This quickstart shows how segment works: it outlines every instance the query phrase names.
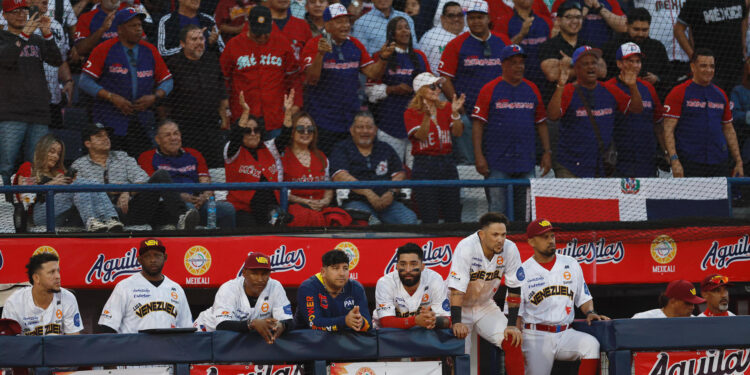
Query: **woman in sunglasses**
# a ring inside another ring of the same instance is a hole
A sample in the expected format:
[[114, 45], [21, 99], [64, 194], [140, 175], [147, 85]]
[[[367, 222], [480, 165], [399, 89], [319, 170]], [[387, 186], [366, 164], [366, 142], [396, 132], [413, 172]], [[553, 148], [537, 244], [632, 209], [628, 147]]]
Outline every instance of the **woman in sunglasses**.
[[[463, 133], [463, 124], [459, 112], [465, 101], [465, 94], [458, 97], [454, 96], [452, 103], [439, 101], [443, 77], [435, 77], [432, 73], [424, 72], [415, 77], [413, 84], [415, 94], [404, 114], [404, 120], [406, 131], [412, 143], [412, 153], [414, 160], [411, 179], [416, 180], [459, 180], [456, 164], [452, 156], [451, 136], [458, 137]], [[437, 223], [441, 215], [445, 222], [461, 222], [460, 187], [421, 187], [413, 189], [416, 203], [423, 223]]]

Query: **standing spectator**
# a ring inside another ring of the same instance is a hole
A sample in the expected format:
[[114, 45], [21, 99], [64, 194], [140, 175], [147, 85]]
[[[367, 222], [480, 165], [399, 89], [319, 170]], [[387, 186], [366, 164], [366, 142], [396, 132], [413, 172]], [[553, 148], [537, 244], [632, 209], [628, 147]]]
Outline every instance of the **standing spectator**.
[[49, 12], [43, 12], [58, 22], [63, 28], [66, 34], [66, 37], [69, 41], [75, 31], [78, 20], [78, 17], [88, 3], [88, 1], [77, 1], [74, 7], [69, 0], [50, 0], [48, 4]]
[[693, 317], [692, 313], [695, 309], [695, 305], [701, 304], [706, 301], [702, 298], [697, 296], [695, 288], [693, 284], [686, 280], [674, 280], [669, 283], [664, 293], [659, 296], [659, 304], [663, 307], [634, 314], [632, 319], [646, 319], [661, 318], [684, 317]]
[[[710, 49], [698, 48], [692, 54], [691, 70], [694, 78], [674, 87], [665, 100], [664, 128], [665, 146], [669, 156], [674, 177], [724, 177], [731, 169], [731, 176], [744, 176], [743, 166], [736, 135], [732, 122], [732, 115], [730, 103], [724, 91], [712, 82], [715, 71], [715, 57]], [[729, 161], [730, 154], [735, 165], [731, 167]]]
[[689, 63], [689, 58], [678, 42], [673, 30], [678, 18], [680, 11], [684, 5], [685, 0], [664, 1], [640, 0], [634, 0], [632, 5], [636, 8], [642, 8], [646, 9], [652, 18], [650, 25], [650, 36], [662, 43], [666, 50], [669, 63], [666, 68], [666, 75], [663, 77], [659, 77], [664, 83], [664, 88], [657, 88], [660, 95], [663, 99], [666, 94], [675, 84], [680, 83], [686, 80], [690, 72]]
[[459, 34], [465, 31], [464, 13], [459, 3], [454, 1], [445, 2], [445, 5], [441, 11], [440, 24], [432, 28], [423, 35], [419, 42], [421, 48], [429, 59], [431, 72], [437, 72], [440, 60], [443, 52], [449, 42]]
[[[376, 139], [377, 129], [373, 116], [368, 112], [360, 112], [355, 116], [354, 121], [350, 129], [351, 138], [340, 142], [336, 145], [331, 156], [331, 163], [332, 177], [334, 181], [401, 181], [407, 179], [402, 163], [391, 146]], [[395, 199], [399, 193], [398, 189], [378, 188], [351, 190], [343, 208], [364, 211], [371, 214], [370, 224], [417, 224], [416, 214], [400, 202]]]
[[417, 39], [413, 21], [409, 15], [404, 12], [393, 9], [393, 0], [373, 0], [373, 9], [361, 17], [354, 23], [352, 35], [362, 42], [368, 53], [372, 55], [379, 51], [387, 39], [387, 33], [386, 31], [388, 22], [397, 17], [401, 17], [407, 20], [408, 26], [411, 33], [412, 45], [417, 49]]
[[92, 109], [93, 121], [114, 128], [113, 149], [125, 150], [131, 155], [138, 155], [151, 147], [150, 133], [155, 122], [152, 108], [156, 101], [164, 98], [171, 92], [173, 85], [171, 74], [156, 48], [142, 39], [143, 32], [142, 21], [145, 16], [131, 8], [126, 8], [118, 11], [113, 23], [117, 25], [118, 37], [102, 43], [93, 50], [81, 74], [80, 87], [89, 95], [97, 98]]
[[173, 75], [174, 89], [161, 105], [166, 115], [180, 125], [183, 143], [188, 147], [197, 149], [206, 159], [209, 168], [223, 167], [221, 149], [224, 143], [219, 129], [229, 130], [229, 117], [227, 113], [229, 101], [218, 57], [215, 53], [206, 53], [203, 31], [197, 26], [189, 24], [180, 31], [181, 52], [166, 59], [166, 64]]
[[206, 43], [206, 47], [209, 51], [218, 55], [224, 50], [224, 42], [220, 37], [218, 28], [214, 19], [210, 15], [199, 12], [201, 0], [180, 0], [178, 10], [162, 17], [159, 21], [157, 35], [157, 46], [160, 54], [164, 57], [174, 55], [179, 53], [182, 47], [180, 37], [180, 32], [185, 26], [190, 25], [198, 26], [202, 30]]
[[[158, 148], [142, 153], [138, 159], [138, 164], [149, 176], [153, 176], [156, 171], [163, 170], [167, 171], [173, 183], [211, 183], [211, 178], [205, 160], [199, 151], [194, 149], [182, 147], [181, 134], [178, 124], [170, 120], [165, 120], [159, 124], [156, 129], [155, 142]], [[210, 197], [214, 195], [213, 191], [207, 190], [202, 192], [181, 192], [180, 196], [188, 209], [195, 209], [200, 212], [201, 220], [201, 225], [206, 226], [208, 213], [207, 208], [207, 203]], [[216, 225], [221, 228], [235, 228], [235, 210], [231, 203], [224, 201], [216, 201]]]
[[[414, 93], [412, 89], [412, 81], [418, 75], [424, 72], [431, 72], [427, 59], [423, 52], [419, 50], [415, 50], [412, 44], [411, 32], [407, 22], [403, 17], [397, 17], [389, 21], [387, 29], [388, 38], [387, 43], [395, 42], [396, 50], [387, 61], [386, 71], [379, 82], [368, 82], [366, 92], [370, 102], [375, 104], [373, 110], [376, 123], [381, 125], [378, 134], [378, 139], [387, 143], [393, 147], [400, 159], [405, 162], [409, 142], [404, 124], [404, 112]], [[379, 54], [375, 54], [375, 59], [380, 60]]]
[[[220, 60], [221, 68], [231, 90], [231, 103], [232, 121], [236, 121], [240, 116], [245, 104], [250, 106], [251, 115], [264, 118], [267, 138], [273, 138], [280, 134], [284, 115], [282, 101], [285, 93], [294, 87], [298, 93], [302, 90], [296, 74], [300, 68], [289, 40], [279, 32], [272, 32], [271, 11], [264, 6], [256, 6], [251, 11], [248, 31], [230, 40]], [[240, 103], [239, 92], [244, 92], [246, 103]], [[303, 104], [298, 94], [296, 103], [297, 109]]]
[[570, 1], [577, 2], [582, 8], [583, 21], [582, 21], [581, 38], [590, 43], [593, 47], [598, 48], [602, 46], [613, 37], [614, 33], [622, 33], [626, 32], [626, 18], [617, 0], [604, 0], [600, 2], [597, 0], [555, 0], [551, 9], [554, 15], [562, 4]]
[[[508, 21], [514, 14], [514, 2], [510, 0], [504, 1], [492, 1], [488, 2], [490, 19], [493, 25], [493, 30], [500, 32], [499, 28], [507, 26]], [[552, 15], [550, 11], [550, 6], [546, 5], [545, 0], [532, 0], [530, 4], [531, 10], [535, 15], [543, 18], [547, 22], [551, 24], [552, 22]]]
[[76, 26], [74, 37], [75, 49], [80, 56], [86, 56], [98, 45], [103, 42], [118, 37], [118, 32], [117, 25], [113, 23], [117, 11], [120, 4], [120, 0], [101, 0], [98, 7], [81, 15], [79, 21]]
[[[643, 112], [637, 113], [618, 114], [615, 118], [615, 125], [613, 140], [618, 153], [616, 169], [618, 177], [657, 177], [657, 164], [661, 156], [663, 161], [664, 151], [656, 152], [664, 149], [664, 135], [662, 125], [663, 106], [654, 88], [648, 81], [639, 79], [636, 84], [643, 103]], [[617, 67], [620, 73], [617, 77], [609, 80], [606, 84], [615, 86], [630, 96], [630, 89], [622, 80], [624, 72], [631, 71], [639, 75], [642, 66], [641, 62], [644, 55], [637, 44], [630, 42], [626, 42], [616, 51]]]
[[539, 49], [541, 45], [549, 39], [550, 33], [553, 26], [552, 21], [543, 15], [536, 12], [532, 6], [535, 0], [514, 0], [512, 12], [507, 19], [505, 19], [492, 29], [508, 36], [513, 44], [520, 45], [527, 56], [525, 62], [525, 77], [538, 85], [545, 83], [545, 77], [541, 69], [539, 57]]
[[290, 0], [290, 4], [289, 8], [291, 13], [291, 16], [299, 18], [304, 19], [305, 14], [307, 11], [306, 6], [309, 1], [303, 0]]
[[235, 36], [241, 33], [248, 18], [249, 12], [256, 3], [256, 0], [219, 0], [214, 17], [221, 34], [222, 39], [227, 43]]
[[668, 81], [670, 65], [664, 45], [657, 40], [649, 37], [649, 33], [651, 22], [651, 16], [645, 8], [634, 8], [628, 12], [627, 21], [627, 32], [605, 44], [603, 48], [603, 57], [607, 65], [607, 78], [613, 78], [618, 74], [616, 56], [622, 45], [629, 42], [635, 43], [639, 48], [642, 67], [639, 74], [640, 78], [656, 88], [662, 98], [671, 87], [672, 83]]
[[579, 33], [581, 29], [583, 17], [580, 4], [574, 1], [569, 1], [564, 3], [558, 8], [557, 15], [557, 22], [559, 27], [559, 31], [558, 35], [550, 39], [541, 45], [539, 49], [539, 55], [540, 67], [546, 79], [545, 83], [541, 88], [544, 101], [548, 102], [555, 89], [555, 85], [559, 79], [561, 67], [565, 67], [570, 77], [575, 77], [575, 72], [572, 68], [570, 58], [575, 50], [584, 45], [586, 45], [586, 41], [579, 37]]
[[[418, 180], [458, 180], [458, 173], [452, 153], [451, 136], [459, 137], [464, 130], [460, 115], [466, 97], [464, 93], [458, 98], [455, 94], [450, 104], [439, 100], [441, 84], [446, 78], [434, 76], [431, 72], [424, 72], [415, 77], [413, 85], [415, 95], [403, 115], [407, 133], [412, 143], [412, 152], [414, 159], [412, 178]], [[421, 187], [413, 189], [417, 206], [423, 223], [437, 223], [441, 215], [446, 223], [461, 222], [460, 187]], [[451, 202], [451, 204], [441, 204], [437, 202]]]
[[[543, 152], [541, 161], [542, 175], [546, 175], [551, 167], [551, 152], [545, 108], [539, 90], [534, 83], [524, 78], [526, 57], [524, 49], [516, 44], [505, 47], [502, 51], [503, 75], [487, 83], [481, 90], [472, 114], [474, 131], [473, 136], [476, 171], [489, 179], [506, 178], [534, 178], [536, 159], [536, 132], [541, 140]], [[490, 212], [505, 213], [506, 187], [485, 188]]]
[[[77, 170], [77, 177], [95, 184], [171, 183], [172, 179], [167, 171], [157, 171], [150, 178], [139, 166], [135, 159], [120, 151], [111, 151], [110, 136], [114, 129], [96, 124], [82, 130], [82, 140], [89, 153], [75, 160], [70, 168]], [[118, 210], [123, 221], [128, 225], [139, 225], [148, 224], [154, 227], [161, 225], [175, 225], [177, 229], [194, 229], [199, 219], [199, 214], [197, 210], [193, 209], [188, 210], [176, 191], [145, 191], [136, 193], [125, 192], [111, 193], [110, 198]]]
[[604, 157], [612, 141], [614, 126], [615, 113], [641, 113], [643, 108], [640, 92], [637, 88], [636, 72], [628, 69], [621, 73], [621, 79], [631, 92], [630, 97], [618, 88], [610, 85], [603, 85], [597, 81], [597, 61], [601, 59], [601, 51], [587, 46], [581, 46], [574, 53], [572, 59], [576, 75], [576, 83], [568, 83], [568, 72], [563, 59], [560, 65], [560, 74], [557, 87], [548, 105], [548, 118], [553, 121], [560, 120], [559, 140], [555, 166], [555, 175], [559, 178], [590, 177], [602, 177], [613, 172], [605, 170]]
[[705, 277], [700, 286], [701, 288], [701, 297], [706, 300], [706, 310], [698, 315], [698, 317], [711, 317], [734, 316], [736, 315], [727, 309], [729, 309], [729, 296], [728, 287], [733, 286], [728, 277], [717, 274], [712, 274]]
[[[63, 60], [53, 37], [50, 18], [38, 12], [28, 19], [28, 7], [25, 0], [3, 0], [3, 17], [8, 21], [7, 30], [0, 30], [0, 83], [0, 148], [0, 173], [4, 185], [10, 184], [10, 177], [14, 170], [16, 159], [23, 145], [25, 153], [24, 161], [32, 161], [35, 144], [47, 133], [50, 122], [50, 98], [43, 63], [53, 66], [60, 66]], [[43, 32], [41, 37], [33, 33], [39, 28]]]
[[363, 73], [367, 78], [376, 80], [381, 78], [385, 70], [387, 61], [394, 52], [396, 43], [381, 46], [380, 59], [376, 63], [359, 40], [350, 36], [351, 25], [348, 12], [342, 4], [330, 4], [324, 12], [325, 27], [328, 34], [316, 37], [307, 43], [301, 57], [306, 76], [305, 97], [305, 109], [315, 120], [319, 127], [319, 147], [328, 156], [336, 143], [348, 137], [347, 129], [360, 107], [358, 92], [360, 87], [359, 72]]
[[311, 0], [306, 2], [305, 8], [306, 12], [304, 15], [304, 19], [306, 20], [311, 31], [311, 38], [314, 38], [322, 34], [325, 28], [325, 22], [323, 18], [323, 14], [328, 5], [328, 0]]
[[747, 140], [750, 139], [750, 58], [746, 58], [743, 71], [741, 84], [734, 87], [731, 93], [732, 110], [733, 120], [743, 161], [750, 162], [750, 142]]
[[273, 22], [273, 27], [274, 31], [279, 32], [286, 36], [290, 42], [295, 56], [298, 60], [304, 45], [312, 38], [312, 33], [308, 24], [302, 19], [291, 15], [290, 8], [290, 0], [266, 0], [265, 4], [270, 9]]
[[[686, 0], [674, 25], [674, 35], [680, 45], [691, 59], [691, 68], [694, 63], [693, 54], [699, 48], [715, 49], [715, 63], [716, 69], [715, 84], [723, 90], [728, 91], [738, 83], [738, 79], [741, 75], [742, 61], [747, 54], [745, 41], [747, 28], [747, 3], [743, 0], [723, 0], [719, 1], [697, 0]], [[686, 37], [687, 30], [691, 38]]]
[[469, 31], [461, 34], [448, 43], [442, 55], [438, 72], [443, 76], [447, 78], [443, 85], [443, 92], [447, 98], [453, 98], [456, 93], [465, 94], [464, 114], [462, 118], [465, 126], [463, 136], [455, 141], [460, 162], [472, 164], [474, 160], [470, 122], [468, 116], [472, 111], [480, 90], [488, 82], [502, 74], [500, 55], [503, 48], [511, 43], [506, 35], [492, 33], [489, 26], [488, 6], [486, 2], [479, 0], [474, 0], [467, 11], [467, 20]]

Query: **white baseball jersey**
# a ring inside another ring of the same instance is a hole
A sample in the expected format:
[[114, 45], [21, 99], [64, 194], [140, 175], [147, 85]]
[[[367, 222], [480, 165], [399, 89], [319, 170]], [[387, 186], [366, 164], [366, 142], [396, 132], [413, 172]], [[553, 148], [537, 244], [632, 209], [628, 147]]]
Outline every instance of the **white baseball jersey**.
[[13, 319], [19, 323], [25, 335], [33, 335], [37, 336], [59, 334], [69, 334], [81, 331], [83, 327], [76, 298], [71, 292], [62, 288], [59, 293], [54, 293], [52, 302], [46, 309], [42, 309], [34, 303], [32, 295], [32, 287], [27, 287], [13, 293], [7, 300], [3, 309], [2, 318]]
[[667, 318], [667, 317], [662, 310], [663, 309], [658, 308], [642, 312], [637, 313], [633, 315], [632, 319], [638, 319], [659, 318]]
[[282, 284], [278, 280], [270, 279], [258, 297], [255, 307], [251, 307], [244, 288], [244, 277], [240, 276], [223, 284], [217, 292], [213, 306], [201, 313], [192, 326], [205, 331], [215, 331], [218, 324], [224, 321], [229, 321], [263, 319], [271, 317], [280, 321], [289, 319], [293, 319], [291, 305]]
[[448, 279], [448, 287], [465, 293], [462, 307], [469, 307], [482, 305], [486, 303], [494, 303], [493, 298], [500, 284], [501, 280], [505, 275], [505, 284], [509, 287], [520, 287], [521, 283], [516, 277], [517, 271], [521, 265], [520, 254], [516, 245], [511, 240], [505, 239], [503, 250], [500, 254], [495, 254], [492, 259], [487, 259], [484, 255], [478, 233], [477, 231], [459, 242], [455, 249]]
[[417, 290], [411, 295], [407, 293], [400, 279], [397, 271], [390, 272], [379, 279], [376, 285], [375, 295], [376, 301], [376, 309], [373, 314], [373, 320], [375, 329], [381, 327], [379, 322], [381, 318], [393, 316], [400, 318], [418, 315], [421, 306], [429, 306], [436, 316], [450, 316], [450, 306], [444, 281], [438, 273], [426, 268], [422, 272]]
[[523, 319], [524, 323], [555, 325], [569, 324], [573, 322], [575, 314], [574, 309], [589, 301], [592, 297], [585, 282], [581, 268], [577, 261], [573, 257], [557, 254], [554, 266], [549, 271], [543, 267], [532, 257], [525, 261], [517, 272], [517, 279], [522, 282], [521, 293], [522, 301], [519, 314]]
[[118, 283], [104, 307], [98, 323], [110, 327], [119, 333], [136, 333], [140, 330], [159, 328], [179, 328], [192, 327], [192, 318], [186, 295], [180, 286], [165, 276], [159, 287], [156, 287], [139, 272]]
[[670, 61], [676, 61], [688, 62], [689, 58], [680, 46], [677, 40], [674, 36], [673, 27], [677, 20], [681, 9], [686, 0], [634, 0], [634, 7], [644, 7], [650, 14], [652, 18], [650, 25], [650, 29], [649, 36], [661, 42], [665, 47]]
[[[696, 317], [710, 317], [705, 314], [705, 311], [697, 315]], [[727, 311], [729, 317], [730, 316], [735, 316], [735, 314], [730, 311]], [[711, 317], [713, 317], [712, 315]], [[635, 316], [634, 317], [635, 319]]]

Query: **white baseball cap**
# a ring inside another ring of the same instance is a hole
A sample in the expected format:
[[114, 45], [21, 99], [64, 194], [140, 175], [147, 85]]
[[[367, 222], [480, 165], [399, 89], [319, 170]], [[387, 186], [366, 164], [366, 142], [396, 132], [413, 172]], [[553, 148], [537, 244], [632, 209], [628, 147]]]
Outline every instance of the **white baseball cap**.
[[488, 5], [486, 1], [482, 0], [473, 0], [468, 6], [466, 12], [467, 14], [471, 12], [479, 12], [487, 14], [489, 13]]
[[349, 16], [347, 9], [340, 3], [335, 3], [330, 5], [324, 10], [323, 17], [324, 21], [326, 22], [339, 17], [344, 16]]
[[415, 77], [413, 81], [413, 86], [414, 92], [416, 92], [423, 87], [430, 85], [437, 82], [442, 82], [446, 79], [443, 77], [438, 77], [429, 72], [423, 72]]
[[621, 45], [618, 49], [616, 53], [616, 59], [621, 60], [626, 59], [634, 55], [643, 55], [638, 45], [632, 42], [628, 42]]

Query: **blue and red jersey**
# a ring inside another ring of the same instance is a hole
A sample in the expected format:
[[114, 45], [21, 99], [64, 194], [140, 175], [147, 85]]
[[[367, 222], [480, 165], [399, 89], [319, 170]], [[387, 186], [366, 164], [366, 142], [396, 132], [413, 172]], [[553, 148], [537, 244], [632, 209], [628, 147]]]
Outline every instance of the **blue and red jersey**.
[[[615, 86], [598, 83], [595, 88], [591, 90], [570, 83], [565, 86], [561, 99], [561, 109], [562, 115], [559, 127], [559, 135], [558, 150], [556, 160], [575, 175], [579, 177], [590, 177], [603, 176], [604, 168], [598, 146], [598, 141], [584, 105], [576, 90], [580, 90], [587, 99], [600, 132], [604, 149], [606, 150], [612, 141], [616, 112], [627, 113], [630, 103], [630, 96]], [[600, 169], [597, 174], [597, 165]]]
[[[373, 59], [360, 41], [353, 37], [350, 37], [339, 46], [334, 43], [332, 52], [324, 54], [320, 78], [316, 85], [306, 85], [304, 89], [304, 98], [305, 110], [314, 118], [317, 125], [329, 131], [341, 133], [347, 132], [354, 118], [355, 113], [360, 109], [360, 101], [357, 93], [360, 87], [359, 75], [360, 69], [373, 63]], [[307, 69], [318, 52], [318, 43], [322, 35], [308, 41], [303, 50], [301, 56], [303, 69]]]
[[[467, 31], [461, 34], [448, 43], [442, 55], [438, 70], [441, 74], [452, 78], [454, 87], [457, 94], [466, 94], [466, 99], [464, 107], [467, 113], [471, 112], [480, 90], [486, 83], [496, 78], [502, 74], [500, 54], [503, 48], [511, 43], [505, 35], [492, 33], [486, 41], [481, 41]], [[490, 49], [485, 48], [485, 42]], [[490, 52], [486, 57], [485, 52]]]
[[[548, 19], [535, 14], [531, 14], [534, 18], [528, 33], [520, 43], [527, 56], [525, 63], [525, 72], [524, 76], [536, 84], [541, 84], [546, 82], [546, 78], [541, 69], [541, 62], [539, 59], [539, 49], [540, 45], [549, 39], [552, 23]], [[524, 20], [514, 10], [511, 15], [510, 19], [507, 19], [494, 29], [510, 37], [517, 35], [521, 31]]]
[[511, 173], [528, 172], [534, 170], [535, 160], [536, 125], [546, 121], [546, 113], [539, 89], [533, 82], [525, 79], [517, 86], [513, 86], [502, 78], [498, 77], [485, 85], [481, 90], [471, 116], [485, 123], [483, 135], [483, 152], [491, 170], [495, 170]]
[[[600, 14], [592, 14], [590, 13], [584, 16], [582, 27], [578, 35], [578, 39], [586, 41], [588, 45], [598, 48], [602, 47], [605, 43], [612, 39], [614, 33]], [[619, 16], [625, 16], [617, 0], [603, 0], [599, 2], [602, 7]], [[583, 0], [556, 0], [552, 6], [552, 12], [556, 13], [558, 8], [566, 1], [577, 1], [582, 7], [586, 5]]]
[[[79, 17], [74, 34], [74, 44], [90, 36], [92, 33], [97, 31], [103, 24], [108, 14], [103, 11], [98, 6], [97, 8], [83, 14]], [[117, 28], [113, 23], [109, 29], [104, 33], [102, 35], [100, 42], [112, 39], [118, 37]]]
[[720, 164], [726, 162], [728, 158], [728, 151], [726, 139], [723, 133], [724, 125], [732, 122], [731, 105], [724, 91], [712, 83], [706, 86], [699, 85], [692, 80], [688, 80], [674, 88], [665, 99], [664, 108], [664, 116], [679, 119], [674, 133], [677, 152], [680, 158], [688, 161], [706, 164]]
[[199, 177], [209, 177], [209, 173], [205, 159], [197, 150], [190, 148], [182, 148], [178, 156], [169, 156], [163, 154], [156, 149], [147, 151], [141, 154], [138, 159], [138, 163], [145, 172], [150, 176], [158, 170], [163, 169], [167, 171], [174, 183], [199, 183]]
[[364, 323], [360, 331], [364, 332], [370, 329], [372, 321], [368, 306], [367, 300], [363, 286], [355, 280], [350, 280], [345, 284], [343, 289], [334, 299], [325, 288], [321, 274], [319, 273], [302, 282], [297, 293], [297, 300], [298, 306], [295, 320], [298, 328], [307, 328], [333, 332], [347, 330], [351, 330], [345, 323], [346, 316], [354, 306], [359, 306], [360, 313], [364, 319]]

